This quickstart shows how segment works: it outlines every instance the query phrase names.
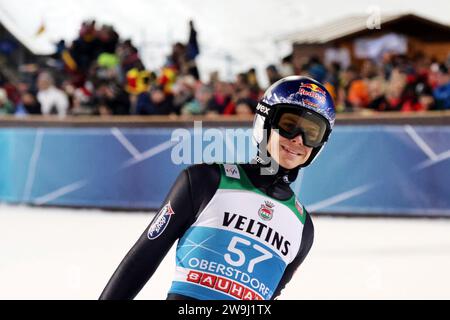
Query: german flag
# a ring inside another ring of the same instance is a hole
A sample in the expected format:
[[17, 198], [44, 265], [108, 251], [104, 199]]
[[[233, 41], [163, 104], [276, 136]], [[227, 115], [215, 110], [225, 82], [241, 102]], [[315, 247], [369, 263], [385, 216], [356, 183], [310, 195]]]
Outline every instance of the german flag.
[[73, 58], [70, 53], [67, 49], [64, 49], [64, 50], [61, 55], [62, 59], [64, 63], [70, 71], [76, 71], [77, 69], [77, 64], [75, 60]]

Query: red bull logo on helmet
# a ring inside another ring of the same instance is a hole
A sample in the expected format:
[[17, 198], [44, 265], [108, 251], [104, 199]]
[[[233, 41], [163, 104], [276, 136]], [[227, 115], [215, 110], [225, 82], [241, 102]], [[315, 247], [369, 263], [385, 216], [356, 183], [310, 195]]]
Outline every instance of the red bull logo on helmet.
[[308, 96], [317, 100], [321, 103], [325, 103], [326, 101], [326, 92], [317, 85], [312, 83], [301, 84], [298, 92], [302, 95], [304, 95]]
[[306, 104], [304, 105], [309, 106], [315, 108], [319, 108], [320, 106], [316, 103], [308, 99], [304, 99], [302, 100], [303, 104]]

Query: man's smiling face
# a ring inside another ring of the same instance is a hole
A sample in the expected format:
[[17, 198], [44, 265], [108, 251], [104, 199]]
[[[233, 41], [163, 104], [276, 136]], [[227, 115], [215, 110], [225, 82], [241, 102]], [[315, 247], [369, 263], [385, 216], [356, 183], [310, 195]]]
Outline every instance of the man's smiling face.
[[297, 167], [305, 163], [309, 158], [311, 154], [313, 148], [305, 146], [302, 139], [301, 134], [292, 139], [288, 139], [278, 134], [277, 130], [272, 130], [269, 140], [268, 145], [268, 150], [274, 160], [281, 166], [287, 169], [292, 169]]

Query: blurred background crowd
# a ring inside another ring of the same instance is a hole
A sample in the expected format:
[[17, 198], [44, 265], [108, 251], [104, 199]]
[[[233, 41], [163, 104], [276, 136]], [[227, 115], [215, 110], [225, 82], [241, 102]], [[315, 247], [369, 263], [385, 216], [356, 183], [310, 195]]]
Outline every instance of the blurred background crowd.
[[[147, 70], [142, 62], [139, 51], [130, 39], [122, 39], [112, 25], [100, 25], [95, 21], [84, 21], [80, 27], [78, 37], [69, 44], [62, 40], [56, 45], [55, 53], [44, 62], [21, 65], [14, 78], [0, 69], [0, 114], [24, 115], [29, 114], [86, 115], [197, 115], [239, 115], [252, 114], [266, 87], [261, 86], [254, 68], [238, 74], [233, 81], [224, 81], [217, 72], [201, 76], [195, 60], [201, 49], [197, 40], [197, 33], [193, 21], [189, 22], [189, 31], [186, 43], [174, 43], [164, 65], [158, 70]], [[357, 66], [331, 59], [322, 59], [315, 55], [303, 56], [301, 63], [293, 63], [292, 54], [267, 66], [265, 70], [269, 85], [287, 75], [307, 75], [323, 83], [334, 96], [338, 112], [387, 111], [415, 112], [450, 109], [450, 84], [449, 61], [438, 61], [418, 52], [414, 57], [386, 52], [379, 60], [367, 59]]]

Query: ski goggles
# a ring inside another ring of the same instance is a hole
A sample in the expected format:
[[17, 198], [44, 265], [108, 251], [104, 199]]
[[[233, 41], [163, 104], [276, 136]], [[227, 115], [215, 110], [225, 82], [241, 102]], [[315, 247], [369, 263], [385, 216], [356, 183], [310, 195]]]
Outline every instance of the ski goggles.
[[279, 105], [275, 110], [271, 124], [272, 128], [278, 129], [280, 135], [288, 139], [292, 139], [299, 135], [302, 135], [303, 145], [314, 148], [322, 146], [326, 142], [331, 131], [329, 123], [323, 116], [313, 111], [303, 108]]

